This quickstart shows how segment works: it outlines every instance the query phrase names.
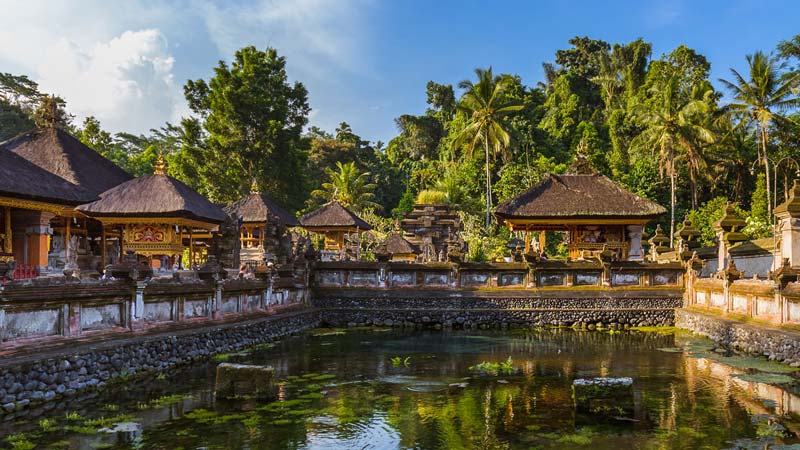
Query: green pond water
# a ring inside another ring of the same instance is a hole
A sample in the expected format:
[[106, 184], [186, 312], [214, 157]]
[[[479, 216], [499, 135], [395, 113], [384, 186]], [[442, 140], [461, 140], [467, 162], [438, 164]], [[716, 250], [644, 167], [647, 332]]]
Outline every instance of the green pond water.
[[[800, 448], [795, 432], [800, 430], [798, 386], [793, 369], [756, 358], [729, 356], [715, 352], [711, 342], [684, 334], [645, 332], [584, 332], [565, 329], [518, 330], [505, 332], [450, 331], [346, 330], [319, 329], [270, 345], [264, 345], [171, 373], [166, 377], [117, 385], [92, 399], [56, 408], [42, 415], [0, 423], [0, 448], [16, 449], [572, 449], [651, 449]], [[220, 361], [274, 366], [278, 382], [278, 401], [249, 400], [223, 401], [213, 399], [215, 368]], [[575, 378], [631, 377], [633, 387], [572, 393]], [[477, 374], [469, 368], [482, 362], [505, 363], [511, 356], [512, 373]]]

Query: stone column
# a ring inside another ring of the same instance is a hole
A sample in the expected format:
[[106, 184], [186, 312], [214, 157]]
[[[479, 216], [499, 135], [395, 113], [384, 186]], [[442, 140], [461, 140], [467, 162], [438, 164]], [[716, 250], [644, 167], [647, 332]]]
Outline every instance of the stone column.
[[26, 255], [26, 264], [30, 266], [36, 267], [42, 270], [46, 270], [48, 265], [49, 237], [52, 233], [50, 226], [50, 221], [55, 215], [54, 213], [39, 211], [26, 211], [20, 219], [25, 223], [24, 229], [25, 233]]
[[144, 291], [147, 285], [147, 281], [137, 281], [135, 285], [135, 291], [133, 299], [131, 303], [131, 308], [129, 317], [130, 321], [129, 325], [131, 329], [138, 329], [143, 328], [144, 310]]
[[627, 228], [629, 240], [629, 244], [628, 261], [643, 261], [644, 255], [642, 241], [643, 225], [628, 225]]
[[717, 271], [718, 273], [724, 270], [727, 265], [727, 249], [725, 244], [724, 235], [725, 232], [721, 230], [717, 230], [716, 234], [718, 245]]

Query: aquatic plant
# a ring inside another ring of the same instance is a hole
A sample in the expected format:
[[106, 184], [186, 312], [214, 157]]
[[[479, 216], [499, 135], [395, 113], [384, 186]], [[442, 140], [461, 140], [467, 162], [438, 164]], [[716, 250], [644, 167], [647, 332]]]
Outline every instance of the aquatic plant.
[[401, 366], [401, 365], [405, 367], [409, 367], [410, 358], [412, 357], [408, 356], [404, 358], [401, 356], [396, 356], [389, 359], [393, 367], [397, 368]]
[[162, 372], [163, 373], [159, 373], [156, 377], [156, 380], [159, 381], [165, 381], [167, 378], [166, 374]]
[[469, 367], [470, 371], [479, 375], [486, 376], [511, 375], [518, 374], [521, 370], [518, 368], [514, 367], [512, 358], [510, 355], [506, 361], [498, 362], [489, 362], [485, 361], [473, 366]]
[[44, 432], [50, 432], [55, 430], [56, 428], [56, 423], [53, 419], [43, 418], [45, 419], [41, 419], [38, 423], [40, 429]]
[[6, 438], [6, 442], [10, 445], [11, 450], [33, 450], [37, 445], [26, 438], [28, 437], [23, 433], [19, 433], [17, 434], [13, 434]]
[[78, 413], [73, 411], [71, 412], [67, 412], [65, 416], [66, 420], [71, 421], [76, 421], [83, 420], [83, 417]]

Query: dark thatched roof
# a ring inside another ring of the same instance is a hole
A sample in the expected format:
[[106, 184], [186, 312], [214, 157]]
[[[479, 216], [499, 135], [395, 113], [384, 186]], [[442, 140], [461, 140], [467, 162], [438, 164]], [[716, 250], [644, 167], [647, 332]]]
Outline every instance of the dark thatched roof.
[[665, 208], [656, 203], [641, 197], [623, 188], [606, 177], [598, 174], [578, 174], [562, 175], [548, 174], [545, 179], [520, 195], [501, 204], [495, 208], [495, 215], [501, 218], [535, 219], [558, 218], [571, 218], [575, 219], [592, 218], [630, 218], [653, 219], [666, 212]]
[[386, 250], [389, 254], [421, 254], [420, 250], [415, 245], [411, 243], [402, 236], [398, 234], [392, 234], [384, 243]]
[[130, 175], [112, 162], [82, 143], [67, 132], [58, 128], [38, 128], [1, 143], [0, 150], [8, 150], [26, 159], [39, 167], [87, 190], [96, 196], [109, 189], [131, 179]]
[[245, 197], [225, 208], [226, 212], [241, 217], [243, 222], [268, 222], [272, 223], [277, 222], [289, 227], [300, 226], [296, 217], [262, 194], [257, 192], [253, 192]]
[[136, 178], [121, 184], [107, 191], [100, 195], [100, 200], [80, 206], [77, 209], [91, 216], [98, 217], [150, 217], [183, 218], [213, 223], [222, 223], [227, 217], [223, 210], [183, 183], [167, 175], [155, 174]]
[[304, 227], [333, 228], [341, 227], [344, 228], [358, 228], [361, 230], [372, 230], [371, 226], [352, 212], [337, 202], [331, 202], [299, 218], [300, 225]]
[[0, 196], [4, 196], [73, 206], [95, 200], [97, 196], [83, 188], [40, 168], [29, 161], [11, 152], [0, 150]]

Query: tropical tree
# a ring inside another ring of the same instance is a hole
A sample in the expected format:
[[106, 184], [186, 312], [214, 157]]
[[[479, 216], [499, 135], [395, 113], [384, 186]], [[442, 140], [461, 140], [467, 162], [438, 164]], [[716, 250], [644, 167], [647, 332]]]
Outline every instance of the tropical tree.
[[313, 191], [312, 196], [320, 198], [326, 201], [335, 201], [346, 207], [359, 211], [366, 209], [378, 210], [383, 207], [373, 201], [374, 197], [374, 191], [377, 186], [369, 181], [370, 174], [359, 170], [354, 162], [344, 164], [336, 162], [337, 172], [328, 167], [325, 171], [330, 181], [323, 183], [321, 188]]
[[660, 101], [650, 106], [640, 105], [634, 110], [637, 118], [645, 128], [633, 141], [632, 146], [658, 151], [659, 169], [662, 175], [666, 174], [670, 179], [670, 238], [675, 234], [675, 209], [676, 197], [675, 190], [676, 172], [675, 168], [676, 150], [683, 151], [687, 162], [687, 169], [692, 187], [692, 196], [696, 207], [696, 177], [702, 156], [698, 150], [700, 144], [713, 142], [714, 134], [704, 126], [704, 121], [701, 117], [708, 109], [708, 103], [702, 100], [679, 101], [676, 94], [679, 87], [677, 77], [672, 77], [662, 86], [653, 87], [659, 96]]
[[756, 125], [760, 146], [758, 157], [763, 163], [764, 167], [767, 192], [768, 213], [771, 218], [770, 191], [770, 178], [768, 156], [769, 130], [770, 125], [780, 125], [790, 120], [783, 113], [800, 104], [800, 100], [794, 91], [800, 84], [800, 72], [783, 78], [781, 74], [783, 66], [778, 59], [759, 51], [752, 55], [746, 56], [749, 68], [749, 79], [745, 79], [739, 72], [732, 68], [733, 82], [723, 79], [719, 79], [730, 91], [733, 96], [734, 101], [726, 107], [733, 116], [740, 118], [744, 125]]
[[479, 143], [483, 143], [485, 155], [486, 197], [485, 225], [488, 230], [491, 220], [492, 195], [490, 162], [492, 154], [503, 153], [510, 143], [510, 135], [506, 130], [502, 118], [511, 113], [522, 109], [523, 105], [517, 101], [508, 98], [507, 93], [514, 83], [514, 79], [507, 75], [494, 76], [491, 67], [487, 69], [475, 69], [475, 73], [478, 79], [477, 84], [467, 79], [460, 82], [459, 87], [465, 91], [458, 105], [458, 110], [464, 113], [468, 116], [469, 123], [461, 132], [453, 143], [457, 147], [466, 142], [467, 155], [471, 157]]

